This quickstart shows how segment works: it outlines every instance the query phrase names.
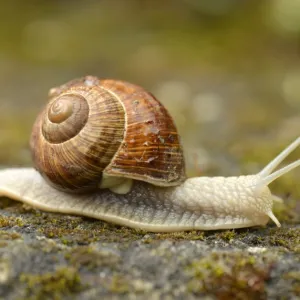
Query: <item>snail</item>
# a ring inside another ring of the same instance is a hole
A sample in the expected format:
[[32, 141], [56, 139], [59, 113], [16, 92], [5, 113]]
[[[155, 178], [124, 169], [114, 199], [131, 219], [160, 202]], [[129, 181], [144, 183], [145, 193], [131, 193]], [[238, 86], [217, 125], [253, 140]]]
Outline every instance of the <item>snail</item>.
[[272, 211], [273, 201], [283, 201], [271, 193], [268, 185], [276, 179], [300, 165], [300, 159], [276, 171], [273, 171], [288, 155], [300, 145], [300, 136], [288, 146], [261, 171], [253, 175], [233, 177], [204, 177], [186, 178], [183, 152], [175, 125], [167, 110], [154, 96], [138, 86], [126, 82], [114, 80], [103, 80], [90, 76], [86, 76], [50, 90], [48, 103], [45, 108], [39, 115], [33, 127], [30, 143], [35, 168], [13, 168], [0, 170], [0, 195], [20, 201], [42, 210], [91, 217], [118, 224], [154, 232], [167, 232], [198, 229], [203, 230], [212, 230], [238, 228], [266, 225], [270, 218], [280, 227], [279, 222]]

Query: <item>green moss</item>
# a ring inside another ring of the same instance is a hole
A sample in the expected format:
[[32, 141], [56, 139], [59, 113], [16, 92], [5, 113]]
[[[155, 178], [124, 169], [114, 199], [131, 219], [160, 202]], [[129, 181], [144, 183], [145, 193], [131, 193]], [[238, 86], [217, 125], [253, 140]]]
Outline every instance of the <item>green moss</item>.
[[285, 248], [293, 252], [300, 253], [300, 229], [298, 228], [291, 229], [281, 228], [277, 228], [275, 229], [271, 229], [270, 231], [270, 235], [268, 238], [270, 244], [274, 246], [280, 246]]
[[219, 299], [265, 299], [266, 295], [265, 284], [269, 277], [272, 264], [273, 263], [264, 261], [262, 258], [256, 258], [255, 256], [240, 252], [226, 252], [222, 253], [214, 253], [202, 259], [193, 261], [192, 263], [187, 266], [186, 271], [190, 278], [187, 287], [188, 291], [193, 293], [198, 296], [205, 294], [210, 294], [215, 296]]
[[120, 257], [110, 252], [97, 250], [91, 247], [85, 246], [80, 246], [82, 247], [77, 247], [66, 253], [65, 256], [66, 260], [73, 266], [77, 268], [84, 267], [90, 270], [99, 267], [115, 267], [120, 260]]
[[220, 238], [225, 241], [229, 242], [235, 238], [236, 236], [236, 232], [233, 230], [229, 230], [222, 232], [216, 235]]
[[0, 216], [0, 226], [1, 228], [6, 227], [10, 227], [11, 225], [11, 221], [9, 217]]
[[187, 240], [199, 240], [203, 241], [205, 238], [205, 234], [204, 232], [193, 230], [195, 231], [190, 231], [186, 232], [182, 231], [183, 232], [163, 233], [149, 233], [147, 234], [147, 238], [143, 239], [143, 243], [149, 244], [150, 243], [159, 240], [166, 240], [166, 239], [174, 241]]
[[15, 232], [11, 232], [0, 230], [0, 239], [3, 240], [11, 240], [20, 239], [21, 237], [21, 235], [19, 233]]
[[109, 291], [118, 294], [125, 294], [129, 292], [131, 288], [130, 287], [130, 282], [123, 277], [119, 275], [114, 275], [116, 276], [113, 276], [110, 283], [107, 288], [108, 288]]
[[26, 285], [26, 299], [38, 300], [47, 299], [62, 299], [66, 296], [72, 295], [73, 293], [77, 293], [83, 290], [84, 287], [77, 272], [75, 268], [67, 267], [62, 267], [53, 272], [45, 273], [40, 275], [32, 274], [20, 274], [20, 281]]
[[[114, 274], [108, 281], [104, 283], [104, 287], [110, 292], [114, 294], [119, 294], [124, 295], [130, 293], [130, 295], [134, 295], [136, 299], [137, 295], [141, 295], [152, 290], [154, 286], [150, 283], [139, 279], [128, 278], [119, 274]], [[149, 296], [147, 297], [143, 297], [145, 298], [149, 298]]]
[[198, 231], [191, 231], [187, 232], [183, 232], [165, 233], [159, 233], [155, 235], [156, 239], [160, 239], [159, 240], [163, 239], [182, 240], [204, 240], [205, 234], [204, 232]]
[[26, 223], [30, 224], [33, 229], [35, 227], [38, 232], [48, 238], [60, 240], [64, 245], [72, 246], [78, 244], [83, 245], [99, 241], [106, 242], [120, 242], [124, 245], [128, 242], [134, 241], [144, 236], [147, 232], [140, 230], [136, 230], [125, 227], [122, 227], [97, 220], [80, 217], [56, 214], [46, 213], [36, 210], [34, 213], [28, 214], [22, 217], [26, 218]]
[[23, 227], [24, 225], [23, 219], [18, 217], [14, 217], [0, 216], [0, 228], [9, 227], [15, 227], [13, 226]]

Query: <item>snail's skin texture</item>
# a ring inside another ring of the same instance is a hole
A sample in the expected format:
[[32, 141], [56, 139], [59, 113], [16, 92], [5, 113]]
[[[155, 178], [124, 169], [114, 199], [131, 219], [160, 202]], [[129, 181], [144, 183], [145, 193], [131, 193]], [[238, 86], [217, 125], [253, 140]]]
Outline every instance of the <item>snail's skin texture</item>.
[[274, 172], [274, 170], [294, 149], [300, 145], [300, 136], [276, 157], [258, 174], [238, 177], [199, 177], [187, 179], [184, 183], [176, 187], [158, 187], [145, 182], [135, 181], [130, 191], [126, 194], [117, 194], [107, 189], [88, 194], [68, 194], [57, 190], [49, 185], [37, 171], [30, 168], [8, 169], [0, 171], [0, 195], [9, 197], [26, 203], [43, 210], [91, 217], [126, 226], [156, 232], [167, 232], [196, 229], [209, 230], [249, 227], [266, 224], [270, 217], [279, 226], [281, 225], [272, 212], [273, 201], [282, 201], [277, 197], [272, 195], [268, 186], [274, 180], [300, 165], [300, 159]]
[[[254, 182], [255, 177], [239, 177], [237, 182], [237, 177], [216, 177], [212, 178], [208, 177], [193, 178], [189, 179], [179, 187], [156, 187], [148, 183], [136, 181], [131, 191], [124, 195], [115, 194], [108, 190], [101, 190], [93, 194], [78, 195], [63, 193], [48, 185], [36, 170], [26, 169], [8, 169], [0, 172], [0, 193], [4, 195], [31, 205], [40, 209], [48, 211], [72, 214], [77, 214], [100, 219], [114, 223], [155, 232], [164, 232], [196, 229], [209, 230], [232, 228], [239, 228], [266, 224], [269, 218], [266, 213], [271, 212], [272, 204], [272, 197], [267, 187], [261, 194], [261, 201], [259, 202], [252, 196], [253, 192], [244, 188], [245, 183]], [[225, 201], [228, 197], [232, 197], [230, 201]]]

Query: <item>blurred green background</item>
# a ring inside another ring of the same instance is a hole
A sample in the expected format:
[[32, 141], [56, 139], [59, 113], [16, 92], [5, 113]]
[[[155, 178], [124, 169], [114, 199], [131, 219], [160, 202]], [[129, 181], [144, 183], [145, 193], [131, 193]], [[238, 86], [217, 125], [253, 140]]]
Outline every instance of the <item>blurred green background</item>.
[[88, 0], [82, 1], [60, 0], [12, 0], [8, 1], [0, 1], [0, 165], [30, 165], [31, 161], [28, 146], [29, 135], [34, 118], [47, 100], [47, 92], [52, 87], [85, 75], [95, 75], [100, 77], [121, 79], [141, 85], [155, 94], [172, 114], [182, 137], [189, 175], [196, 175], [201, 172], [231, 175], [256, 170], [263, 165], [285, 145], [299, 135], [300, 125], [300, 0], [206, 0]]

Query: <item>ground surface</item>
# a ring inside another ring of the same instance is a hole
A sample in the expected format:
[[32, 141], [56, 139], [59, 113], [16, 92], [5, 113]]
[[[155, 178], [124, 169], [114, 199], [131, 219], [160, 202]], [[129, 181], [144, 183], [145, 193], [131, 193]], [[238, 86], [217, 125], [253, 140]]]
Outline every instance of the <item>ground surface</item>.
[[208, 232], [195, 231], [186, 233], [154, 234], [111, 225], [103, 222], [79, 217], [45, 213], [8, 200], [2, 200], [0, 223], [0, 299], [100, 299], [135, 299], [139, 297], [151, 299], [194, 299], [200, 296], [206, 296], [210, 299], [293, 299], [300, 296], [300, 226], [296, 224], [287, 224], [282, 228], [276, 228], [272, 225], [264, 228]]

